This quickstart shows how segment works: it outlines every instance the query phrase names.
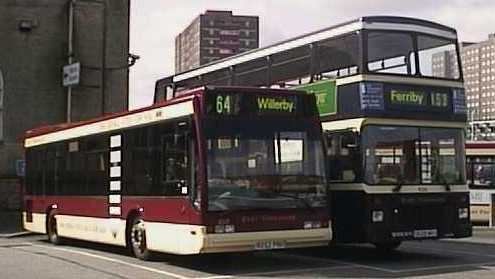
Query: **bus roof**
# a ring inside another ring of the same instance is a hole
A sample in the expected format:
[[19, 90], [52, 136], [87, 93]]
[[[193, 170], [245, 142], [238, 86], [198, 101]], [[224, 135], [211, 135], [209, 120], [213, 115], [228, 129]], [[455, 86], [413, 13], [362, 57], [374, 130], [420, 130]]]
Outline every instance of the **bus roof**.
[[455, 29], [434, 22], [413, 18], [389, 16], [367, 16], [302, 35], [297, 37], [282, 41], [266, 47], [255, 49], [222, 59], [214, 61], [199, 67], [161, 79], [156, 82], [155, 88], [159, 88], [164, 84], [169, 84], [189, 79], [204, 74], [231, 67], [232, 66], [283, 51], [291, 49], [326, 39], [363, 29], [412, 31], [425, 33], [442, 37], [453, 39], [457, 39], [457, 34]]

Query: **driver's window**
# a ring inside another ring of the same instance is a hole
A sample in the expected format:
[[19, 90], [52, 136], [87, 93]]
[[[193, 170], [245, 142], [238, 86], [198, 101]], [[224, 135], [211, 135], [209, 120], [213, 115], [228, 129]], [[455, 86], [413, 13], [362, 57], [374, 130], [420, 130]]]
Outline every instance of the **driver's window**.
[[346, 132], [344, 133], [333, 133], [327, 134], [327, 155], [329, 172], [328, 170], [329, 180], [335, 181], [354, 182], [358, 180], [361, 163], [359, 152], [358, 139], [357, 134], [350, 132]]

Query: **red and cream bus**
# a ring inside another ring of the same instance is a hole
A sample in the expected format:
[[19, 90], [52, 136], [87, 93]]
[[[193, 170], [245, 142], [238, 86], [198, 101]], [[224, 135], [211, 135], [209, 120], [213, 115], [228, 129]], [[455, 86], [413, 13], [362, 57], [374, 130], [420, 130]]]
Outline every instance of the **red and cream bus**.
[[319, 246], [327, 245], [332, 237], [327, 195], [327, 185], [323, 155], [322, 133], [314, 97], [303, 93], [285, 90], [238, 87], [206, 87], [185, 92], [172, 99], [148, 108], [123, 113], [87, 122], [40, 128], [27, 132], [25, 140], [26, 156], [26, 186], [24, 226], [29, 231], [47, 233], [50, 241], [57, 244], [65, 237], [126, 246], [139, 258], [147, 259], [152, 251], [180, 254], [187, 254]]
[[470, 194], [470, 214], [472, 223], [478, 225], [486, 225], [493, 226], [493, 217], [495, 198], [495, 141], [467, 141], [465, 146], [466, 150], [466, 171]]
[[472, 191], [474, 189], [479, 190], [495, 190], [495, 141], [466, 141], [466, 164], [468, 183]]

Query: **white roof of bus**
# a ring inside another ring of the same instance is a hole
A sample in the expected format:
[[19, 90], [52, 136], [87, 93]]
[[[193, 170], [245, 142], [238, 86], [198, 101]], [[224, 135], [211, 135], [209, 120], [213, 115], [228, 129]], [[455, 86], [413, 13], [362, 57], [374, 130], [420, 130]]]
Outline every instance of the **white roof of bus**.
[[[367, 22], [363, 19], [339, 25], [301, 36], [294, 39], [275, 44], [267, 47], [256, 49], [208, 64], [202, 67], [178, 74], [172, 77], [172, 82], [177, 82], [198, 76], [204, 74], [229, 67], [280, 52], [344, 34], [364, 29], [371, 30], [393, 30], [418, 32], [452, 39], [456, 39], [457, 35], [454, 29], [439, 25], [437, 27], [419, 24], [427, 21], [417, 20], [417, 24], [409, 22], [378, 22], [380, 21]], [[407, 19], [410, 21], [414, 19]]]

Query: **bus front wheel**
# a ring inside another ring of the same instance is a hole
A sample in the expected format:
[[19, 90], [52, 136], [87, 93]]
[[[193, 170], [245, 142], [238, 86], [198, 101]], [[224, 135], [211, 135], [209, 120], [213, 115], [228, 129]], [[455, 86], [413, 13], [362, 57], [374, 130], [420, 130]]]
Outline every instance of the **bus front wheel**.
[[53, 244], [58, 245], [62, 244], [62, 240], [60, 236], [58, 234], [56, 217], [54, 213], [50, 213], [49, 216], [47, 226], [47, 230], [48, 240]]
[[146, 240], [146, 234], [144, 221], [139, 217], [135, 217], [132, 221], [129, 236], [129, 242], [131, 246], [131, 250], [136, 257], [142, 260], [149, 260], [151, 257], [151, 252], [148, 250]]
[[400, 241], [392, 241], [394, 242], [389, 242], [373, 243], [376, 248], [381, 251], [386, 252], [390, 252], [395, 250], [400, 246], [402, 242]]

